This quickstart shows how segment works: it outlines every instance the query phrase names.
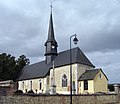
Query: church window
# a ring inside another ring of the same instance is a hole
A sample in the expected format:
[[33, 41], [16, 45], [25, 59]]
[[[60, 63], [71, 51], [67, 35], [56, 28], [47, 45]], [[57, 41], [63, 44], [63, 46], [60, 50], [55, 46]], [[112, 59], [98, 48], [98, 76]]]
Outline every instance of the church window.
[[100, 72], [99, 77], [101, 80], [102, 78], [102, 74]]
[[52, 77], [51, 79], [51, 85], [53, 85], [54, 84], [53, 79]]
[[84, 90], [88, 90], [88, 80], [84, 80]]
[[81, 83], [79, 83], [79, 87], [81, 87]]
[[62, 77], [62, 87], [67, 87], [67, 77], [65, 73]]
[[24, 82], [22, 82], [22, 88], [24, 91]]
[[30, 81], [30, 90], [32, 90], [32, 81]]
[[41, 91], [42, 88], [42, 83], [40, 79], [40, 84], [39, 87]]
[[74, 80], [72, 84], [72, 88], [75, 92], [75, 81]]
[[49, 85], [49, 77], [47, 77], [47, 85]]

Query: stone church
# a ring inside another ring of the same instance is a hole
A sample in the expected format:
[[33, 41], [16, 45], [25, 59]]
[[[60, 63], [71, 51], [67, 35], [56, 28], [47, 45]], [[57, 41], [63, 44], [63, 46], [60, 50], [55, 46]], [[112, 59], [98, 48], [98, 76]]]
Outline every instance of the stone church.
[[74, 94], [91, 94], [99, 92], [102, 92], [107, 93], [107, 82], [108, 80], [102, 69], [95, 69], [95, 67], [85, 55], [81, 50], [79, 47], [78, 47], [71, 49], [71, 52], [72, 62], [70, 63], [70, 50], [67, 50], [60, 52], [57, 51], [58, 46], [57, 42], [55, 38], [53, 22], [52, 15], [52, 11], [50, 14], [49, 26], [48, 33], [48, 37], [46, 42], [45, 43], [45, 49], [46, 47], [45, 56], [45, 60], [44, 60], [40, 62], [29, 65], [26, 65], [21, 71], [17, 80], [18, 82], [18, 90], [22, 90], [25, 93], [31, 91], [38, 94], [41, 93], [46, 94], [44, 93], [56, 94], [54, 93], [61, 94], [70, 94], [70, 64], [73, 64], [72, 65], [72, 89]]

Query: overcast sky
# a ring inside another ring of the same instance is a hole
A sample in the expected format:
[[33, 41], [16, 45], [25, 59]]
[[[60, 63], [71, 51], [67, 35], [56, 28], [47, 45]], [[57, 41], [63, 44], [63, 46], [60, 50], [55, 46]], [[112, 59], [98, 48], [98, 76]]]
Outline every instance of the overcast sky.
[[[79, 40], [79, 42], [77, 45], [86, 55], [97, 68], [102, 68], [105, 73], [108, 77], [110, 83], [120, 83], [120, 0], [53, 0], [53, 17], [55, 33], [55, 36], [58, 43], [58, 50], [59, 52], [64, 50], [69, 49], [69, 37], [75, 33], [76, 33]], [[17, 57], [22, 54], [26, 55], [30, 59], [31, 63], [33, 63], [44, 60], [44, 51], [45, 49], [44, 44], [47, 38], [48, 26], [50, 10], [50, 0], [0, 0], [0, 53], [6, 52], [11, 54]], [[76, 47], [73, 43], [71, 47]]]

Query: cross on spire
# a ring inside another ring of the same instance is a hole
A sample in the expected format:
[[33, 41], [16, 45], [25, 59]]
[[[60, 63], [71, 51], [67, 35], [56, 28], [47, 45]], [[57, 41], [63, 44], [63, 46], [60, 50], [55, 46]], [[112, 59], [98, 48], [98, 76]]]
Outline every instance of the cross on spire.
[[50, 6], [51, 10], [51, 14], [52, 12], [52, 7], [53, 9], [52, 3], [52, 1]]

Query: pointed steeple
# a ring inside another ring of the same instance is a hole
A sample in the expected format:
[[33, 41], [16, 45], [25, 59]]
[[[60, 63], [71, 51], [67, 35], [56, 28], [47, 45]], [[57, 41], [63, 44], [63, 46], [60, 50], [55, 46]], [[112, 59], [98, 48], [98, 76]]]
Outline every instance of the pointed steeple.
[[56, 42], [54, 35], [54, 29], [53, 25], [52, 12], [50, 14], [49, 26], [48, 33], [48, 38], [46, 42], [46, 43], [51, 41]]
[[58, 47], [57, 43], [55, 39], [54, 33], [54, 29], [52, 15], [52, 4], [51, 6], [51, 10], [49, 23], [48, 36], [47, 40], [45, 44], [46, 50], [45, 54], [46, 58], [46, 64], [51, 63], [57, 55], [58, 54], [57, 51], [57, 47]]

